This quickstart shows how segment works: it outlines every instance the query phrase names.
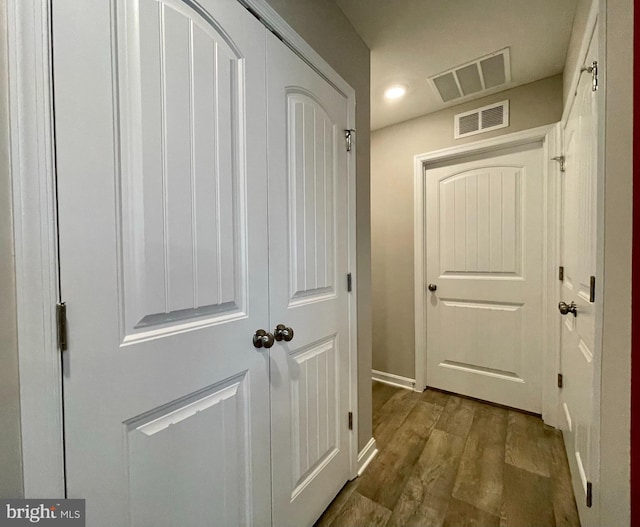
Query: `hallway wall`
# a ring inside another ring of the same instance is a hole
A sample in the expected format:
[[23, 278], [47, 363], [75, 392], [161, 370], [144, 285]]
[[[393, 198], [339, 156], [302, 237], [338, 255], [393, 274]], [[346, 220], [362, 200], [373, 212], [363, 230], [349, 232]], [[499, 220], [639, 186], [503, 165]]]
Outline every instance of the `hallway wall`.
[[[606, 129], [604, 137], [604, 251], [602, 346], [600, 391], [600, 468], [599, 481], [594, 483], [594, 494], [600, 502], [600, 525], [630, 525], [631, 490], [629, 485], [630, 463], [631, 323], [632, 301], [630, 284], [632, 276], [633, 180], [633, 74], [633, 0], [600, 0], [600, 12], [605, 14], [606, 25], [601, 28], [601, 41], [605, 42], [605, 53], [600, 55], [604, 66], [603, 85], [605, 89], [605, 105], [600, 110], [600, 119], [604, 118]], [[639, 489], [633, 489], [636, 500]]]
[[322, 0], [267, 0], [271, 7], [331, 65], [356, 91], [356, 161], [357, 167], [356, 182], [357, 219], [356, 223], [357, 237], [357, 266], [356, 270], [358, 303], [358, 372], [359, 382], [358, 405], [358, 441], [360, 451], [372, 437], [371, 386], [370, 382], [372, 333], [371, 304], [371, 252], [370, 217], [370, 153], [369, 140], [370, 118], [370, 51], [335, 3]]
[[[413, 216], [414, 155], [528, 129], [559, 121], [562, 113], [562, 74], [545, 79], [375, 131], [371, 136], [372, 260], [373, 333], [373, 369], [415, 379], [414, 315]], [[454, 141], [453, 115], [505, 99], [510, 99], [510, 126], [505, 128]]]
[[580, 48], [591, 8], [595, 0], [578, 0], [577, 3], [572, 27], [572, 31], [565, 61], [563, 79], [563, 101], [566, 101], [569, 95], [572, 79], [579, 57]]

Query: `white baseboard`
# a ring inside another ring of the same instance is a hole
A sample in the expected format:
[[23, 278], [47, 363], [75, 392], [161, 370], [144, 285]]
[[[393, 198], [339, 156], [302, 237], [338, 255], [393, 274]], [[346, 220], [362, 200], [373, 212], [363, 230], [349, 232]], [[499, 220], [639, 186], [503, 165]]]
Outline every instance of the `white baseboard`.
[[376, 381], [382, 382], [387, 384], [411, 390], [414, 390], [415, 386], [415, 379], [412, 379], [405, 377], [389, 373], [379, 371], [375, 370], [372, 370], [372, 379]]
[[357, 475], [360, 476], [371, 462], [378, 452], [375, 439], [372, 437], [358, 455], [357, 461], [358, 469]]

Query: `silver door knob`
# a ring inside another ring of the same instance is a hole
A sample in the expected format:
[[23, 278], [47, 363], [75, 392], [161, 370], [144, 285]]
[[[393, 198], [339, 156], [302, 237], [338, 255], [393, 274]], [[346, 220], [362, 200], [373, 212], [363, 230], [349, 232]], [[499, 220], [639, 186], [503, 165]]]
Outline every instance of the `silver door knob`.
[[573, 300], [570, 304], [566, 304], [566, 303], [561, 301], [558, 305], [559, 310], [562, 315], [566, 315], [569, 313], [573, 313], [574, 317], [577, 316], [577, 306]]
[[278, 324], [274, 330], [274, 334], [275, 340], [280, 341], [284, 340], [284, 341], [288, 342], [292, 340], [294, 336], [294, 332], [292, 328], [287, 327], [283, 324]]
[[428, 284], [428, 290], [432, 292], [436, 291], [437, 289], [437, 285], [433, 283], [429, 283], [431, 284]]
[[262, 329], [258, 329], [255, 333], [253, 337], [253, 343], [254, 347], [259, 348], [269, 348], [273, 346], [275, 340], [274, 335]]

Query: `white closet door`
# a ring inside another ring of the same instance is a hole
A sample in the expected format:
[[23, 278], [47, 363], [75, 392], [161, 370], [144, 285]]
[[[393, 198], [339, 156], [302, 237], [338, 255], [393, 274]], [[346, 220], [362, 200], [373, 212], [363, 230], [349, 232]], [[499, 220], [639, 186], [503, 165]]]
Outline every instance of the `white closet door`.
[[[597, 212], [597, 92], [592, 91], [592, 76], [586, 71], [580, 78], [564, 128], [563, 139], [567, 170], [562, 174], [561, 262], [564, 267], [564, 278], [561, 288], [561, 299], [570, 306], [574, 302], [576, 312], [558, 316], [561, 324], [561, 371], [564, 378], [563, 388], [560, 392], [566, 423], [563, 427], [567, 455], [571, 469], [575, 497], [583, 524], [591, 525], [596, 523], [597, 514], [587, 504], [591, 482], [597, 482], [598, 466], [598, 411], [596, 382], [594, 376], [594, 362], [596, 350], [596, 306], [600, 299], [591, 296], [591, 278], [596, 276]], [[589, 64], [598, 58], [597, 27], [593, 35], [584, 63]]]
[[271, 352], [271, 377], [273, 524], [279, 527], [312, 525], [347, 480], [349, 473], [348, 387], [349, 320], [347, 283], [347, 156], [344, 133], [347, 123], [347, 99], [273, 36], [268, 34], [267, 57], [268, 96], [270, 315], [272, 332], [279, 323], [294, 330], [293, 340], [277, 342]]
[[260, 327], [268, 330], [267, 185], [266, 177], [264, 27], [237, 2], [225, 0], [58, 0], [53, 3], [57, 163], [59, 188], [61, 292], [68, 306], [69, 348], [64, 355], [64, 390], [67, 485], [69, 497], [85, 498], [91, 527], [136, 526], [270, 525], [271, 515], [268, 355], [254, 348], [251, 335]]

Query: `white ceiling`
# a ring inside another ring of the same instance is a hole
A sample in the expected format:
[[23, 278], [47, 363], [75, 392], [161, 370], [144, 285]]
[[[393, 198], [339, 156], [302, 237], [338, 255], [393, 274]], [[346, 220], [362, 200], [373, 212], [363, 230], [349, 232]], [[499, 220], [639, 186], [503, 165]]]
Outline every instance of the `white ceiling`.
[[[495, 91], [510, 88], [561, 73], [563, 69], [577, 0], [335, 0], [371, 51], [371, 125], [374, 130], [491, 93], [484, 92], [444, 104], [426, 79], [431, 76], [503, 48], [510, 47], [511, 59], [511, 83]], [[397, 83], [408, 85], [407, 94], [399, 100], [387, 101], [383, 95], [386, 88]]]

